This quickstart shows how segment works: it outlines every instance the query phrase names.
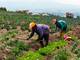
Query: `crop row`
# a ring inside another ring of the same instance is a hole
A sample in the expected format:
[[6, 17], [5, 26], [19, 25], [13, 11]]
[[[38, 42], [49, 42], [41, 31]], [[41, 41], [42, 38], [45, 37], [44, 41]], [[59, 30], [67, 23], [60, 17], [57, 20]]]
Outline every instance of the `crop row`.
[[23, 56], [20, 56], [16, 59], [19, 60], [44, 60], [43, 56], [44, 58], [44, 56], [52, 53], [57, 47], [61, 47], [66, 45], [68, 43], [62, 40], [61, 41], [55, 42], [50, 43], [47, 47], [41, 48], [37, 51], [36, 52], [30, 51], [26, 52]]

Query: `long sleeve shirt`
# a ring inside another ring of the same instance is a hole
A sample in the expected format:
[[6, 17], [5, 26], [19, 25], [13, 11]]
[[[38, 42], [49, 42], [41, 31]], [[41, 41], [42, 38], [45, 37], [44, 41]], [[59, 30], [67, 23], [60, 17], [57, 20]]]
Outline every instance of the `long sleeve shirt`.
[[49, 26], [48, 25], [38, 24], [37, 25], [36, 29], [32, 29], [32, 31], [29, 37], [30, 39], [34, 34], [35, 33], [39, 34], [38, 35], [38, 39], [42, 38], [44, 34], [49, 34]]

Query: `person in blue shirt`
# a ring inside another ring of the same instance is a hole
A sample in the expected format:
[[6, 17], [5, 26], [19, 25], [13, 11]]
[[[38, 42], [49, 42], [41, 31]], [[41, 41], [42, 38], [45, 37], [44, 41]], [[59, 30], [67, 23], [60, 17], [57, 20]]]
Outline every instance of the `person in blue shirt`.
[[[40, 24], [36, 24], [35, 22], [31, 22], [29, 25], [29, 29], [31, 30], [31, 34], [30, 35], [27, 39], [28, 40], [35, 34], [33, 33], [37, 33], [38, 37], [37, 41], [38, 39], [40, 44], [41, 46], [42, 47], [47, 46], [48, 45], [49, 35], [49, 26], [48, 25]], [[45, 42], [45, 46], [43, 43], [43, 38]]]

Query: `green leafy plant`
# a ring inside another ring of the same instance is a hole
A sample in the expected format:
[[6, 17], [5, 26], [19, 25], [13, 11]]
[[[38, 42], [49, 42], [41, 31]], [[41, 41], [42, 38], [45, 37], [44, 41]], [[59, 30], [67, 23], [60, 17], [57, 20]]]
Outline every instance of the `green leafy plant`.
[[77, 54], [77, 57], [80, 58], [80, 48], [75, 49], [75, 52], [73, 53]]
[[39, 50], [38, 52], [43, 55], [46, 55], [50, 53], [56, 49], [58, 47], [64, 46], [68, 43], [62, 40], [61, 41], [55, 42], [50, 43], [48, 46], [40, 49]]
[[14, 53], [16, 55], [17, 55], [22, 51], [29, 51], [27, 50], [31, 47], [30, 46], [21, 41], [17, 40], [13, 40], [15, 41], [11, 41], [7, 43], [8, 46], [15, 47], [11, 49], [13, 50], [11, 50], [13, 54]]
[[21, 27], [22, 30], [28, 30], [28, 24], [22, 24]]
[[17, 47], [13, 47], [15, 48], [11, 48], [13, 49], [11, 50], [14, 55], [16, 56], [22, 51]]
[[0, 36], [0, 41], [7, 41], [11, 38], [16, 36], [18, 33], [18, 31], [16, 30], [11, 30], [5, 34]]
[[67, 50], [61, 50], [63, 51], [59, 51], [57, 55], [56, 53], [55, 60], [67, 60], [68, 59], [68, 55], [66, 51]]
[[66, 45], [66, 42], [64, 41], [57, 41], [59, 42], [54, 42], [53, 44], [53, 42], [48, 45], [47, 47], [41, 48], [37, 51], [35, 52], [29, 51], [22, 56], [18, 57], [18, 59], [16, 60], [43, 60], [44, 55], [50, 54], [51, 53], [55, 50], [58, 45], [59, 47], [62, 46]]
[[22, 56], [23, 57], [18, 57], [17, 60], [43, 60], [43, 56], [36, 52], [30, 51], [29, 51]]

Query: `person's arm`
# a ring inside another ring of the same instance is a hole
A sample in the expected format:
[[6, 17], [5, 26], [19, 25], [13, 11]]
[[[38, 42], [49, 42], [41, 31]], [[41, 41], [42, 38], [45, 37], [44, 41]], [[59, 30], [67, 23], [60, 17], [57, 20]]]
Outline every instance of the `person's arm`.
[[59, 29], [56, 24], [55, 31], [56, 33]]
[[38, 40], [42, 39], [42, 35], [38, 35], [37, 41], [40, 41]]
[[34, 31], [32, 31], [29, 37], [29, 38], [26, 39], [28, 40], [34, 35]]
[[55, 26], [55, 31], [56, 33], [58, 29], [57, 25], [58, 27], [58, 21], [56, 21]]
[[57, 31], [57, 26], [54, 27], [56, 27], [55, 31]]

